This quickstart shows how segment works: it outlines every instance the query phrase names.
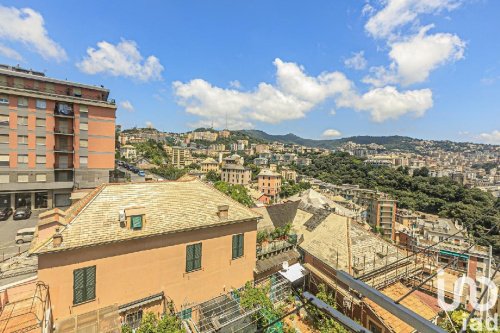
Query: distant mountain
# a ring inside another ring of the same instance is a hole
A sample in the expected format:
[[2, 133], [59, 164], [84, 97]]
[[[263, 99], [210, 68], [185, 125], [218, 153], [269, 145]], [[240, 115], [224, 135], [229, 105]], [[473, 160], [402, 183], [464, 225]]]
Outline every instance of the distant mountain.
[[402, 136], [356, 136], [337, 139], [323, 140], [305, 139], [291, 133], [284, 135], [272, 135], [260, 130], [241, 130], [240, 132], [250, 137], [269, 142], [279, 142], [287, 144], [294, 144], [321, 148], [332, 149], [337, 147], [346, 142], [351, 141], [358, 144], [366, 144], [373, 143], [385, 146], [388, 149], [399, 149], [412, 150], [415, 143], [422, 141], [423, 140]]

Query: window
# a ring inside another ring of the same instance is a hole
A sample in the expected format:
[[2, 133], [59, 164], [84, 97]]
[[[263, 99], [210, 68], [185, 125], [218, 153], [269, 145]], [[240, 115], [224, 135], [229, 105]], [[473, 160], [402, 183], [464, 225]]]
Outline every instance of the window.
[[9, 143], [9, 134], [0, 134], [0, 144], [3, 143]]
[[36, 158], [36, 164], [45, 164], [46, 162], [46, 156], [42, 155], [37, 155]]
[[140, 310], [130, 313], [126, 314], [125, 319], [126, 324], [130, 327], [134, 329], [138, 328], [140, 325], [142, 321], [143, 311], [142, 309], [138, 309]]
[[7, 174], [0, 174], [0, 183], [5, 184], [10, 182], [9, 175]]
[[84, 157], [82, 155], [79, 159], [80, 165], [87, 165], [88, 163], [88, 157]]
[[84, 147], [84, 148], [88, 147], [88, 140], [85, 140], [81, 139], [80, 142], [80, 147]]
[[142, 229], [143, 221], [143, 216], [141, 215], [134, 215], [132, 216], [131, 217], [131, 229], [137, 230], [138, 229]]
[[22, 116], [18, 116], [17, 119], [18, 121], [18, 125], [27, 125], [28, 123], [28, 117]]
[[48, 208], [48, 192], [36, 192], [35, 195], [35, 209], [46, 208]]
[[50, 93], [54, 93], [55, 91], [54, 89], [54, 85], [51, 83], [45, 83], [45, 91]]
[[7, 85], [7, 77], [4, 75], [0, 75], [0, 85]]
[[36, 174], [36, 182], [46, 182], [46, 174]]
[[9, 126], [9, 115], [0, 115], [0, 126]]
[[73, 90], [73, 95], [76, 97], [80, 97], [82, 96], [81, 89], [79, 88], [74, 87]]
[[25, 97], [18, 97], [18, 107], [27, 107], [28, 105], [28, 99]]
[[14, 86], [17, 88], [24, 88], [24, 82], [22, 78], [14, 78]]
[[9, 166], [10, 156], [7, 154], [0, 154], [0, 166]]
[[9, 99], [7, 95], [2, 95], [4, 94], [0, 95], [0, 104], [9, 104]]
[[36, 137], [36, 145], [45, 145], [45, 137]]
[[369, 322], [369, 330], [373, 333], [382, 333], [382, 329], [377, 325], [370, 321]]
[[39, 109], [46, 109], [46, 102], [45, 100], [37, 99], [36, 102], [36, 108]]
[[96, 266], [92, 266], [90, 267], [82, 268], [73, 271], [73, 275], [74, 280], [73, 285], [73, 304], [76, 305], [85, 302], [90, 301], [95, 299], [96, 295], [95, 291], [96, 277]]
[[87, 113], [88, 111], [88, 106], [84, 105], [80, 105], [80, 108], [79, 109], [81, 113], [83, 112]]
[[19, 135], [18, 138], [18, 144], [28, 144], [28, 136]]
[[80, 130], [86, 130], [87, 132], [88, 128], [88, 123], [80, 123]]
[[18, 174], [18, 182], [21, 183], [27, 183], [29, 180], [29, 176], [26, 174]]
[[45, 127], [45, 119], [41, 118], [36, 118], [36, 126], [39, 127]]
[[24, 155], [20, 154], [18, 156], [18, 163], [21, 164], [27, 164], [28, 162], [28, 155]]
[[188, 245], [186, 248], [186, 272], [189, 272], [201, 269], [202, 247], [202, 243], [198, 243], [196, 244]]
[[236, 259], [242, 257], [244, 253], [244, 236], [243, 234], [239, 234], [237, 235], [233, 235], [232, 240], [232, 259]]

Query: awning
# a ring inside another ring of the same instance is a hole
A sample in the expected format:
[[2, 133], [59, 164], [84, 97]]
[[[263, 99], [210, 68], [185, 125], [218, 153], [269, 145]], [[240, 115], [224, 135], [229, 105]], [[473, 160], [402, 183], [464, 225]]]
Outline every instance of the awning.
[[280, 270], [279, 273], [289, 281], [293, 283], [304, 277], [307, 273], [307, 271], [299, 262], [288, 267], [288, 269], [284, 270]]
[[163, 292], [160, 293], [148, 296], [144, 298], [134, 301], [121, 305], [118, 308], [120, 313], [126, 312], [127, 311], [131, 309], [137, 308], [142, 306], [148, 304], [161, 300], [165, 297]]
[[440, 254], [442, 254], [450, 256], [455, 256], [466, 260], [470, 257], [467, 255], [450, 251], [444, 250], [440, 250]]

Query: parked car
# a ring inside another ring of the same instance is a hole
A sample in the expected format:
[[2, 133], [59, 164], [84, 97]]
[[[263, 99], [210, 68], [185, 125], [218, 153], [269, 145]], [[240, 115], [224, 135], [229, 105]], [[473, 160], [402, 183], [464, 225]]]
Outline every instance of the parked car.
[[2, 221], [6, 220], [11, 216], [13, 212], [12, 208], [8, 207], [4, 207], [6, 208], [0, 208], [0, 221]]
[[26, 228], [18, 230], [16, 235], [15, 238], [15, 243], [18, 244], [22, 244], [27, 242], [31, 242], [34, 237], [35, 230], [36, 228], [32, 227], [34, 228]]
[[31, 209], [27, 207], [21, 207], [16, 209], [13, 218], [15, 220], [28, 219], [31, 215]]
[[146, 175], [144, 171], [140, 170], [138, 173], [139, 176], [144, 177], [146, 176], [144, 175]]

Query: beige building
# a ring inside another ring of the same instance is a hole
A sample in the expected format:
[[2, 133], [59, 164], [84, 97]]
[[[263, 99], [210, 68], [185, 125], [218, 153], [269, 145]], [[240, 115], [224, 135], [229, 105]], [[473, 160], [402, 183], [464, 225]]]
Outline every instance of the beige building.
[[120, 155], [128, 160], [135, 160], [137, 157], [137, 151], [135, 147], [131, 145], [125, 145], [120, 147]]
[[294, 170], [287, 167], [283, 167], [281, 170], [281, 175], [284, 181], [291, 181], [296, 182], [297, 178], [297, 172]]
[[281, 174], [268, 170], [264, 169], [259, 173], [258, 178], [258, 191], [264, 195], [258, 200], [265, 203], [269, 203], [274, 200], [278, 197], [281, 190]]
[[251, 175], [252, 173], [250, 169], [238, 164], [227, 164], [222, 167], [221, 172], [221, 180], [234, 185], [238, 184], [241, 185], [248, 185], [251, 181]]
[[178, 168], [183, 168], [193, 163], [193, 161], [190, 150], [188, 148], [182, 147], [171, 147], [170, 154], [167, 150], [167, 153], [169, 156], [170, 163], [175, 167]]
[[258, 214], [231, 199], [212, 187], [196, 180], [168, 182], [115, 184], [102, 185], [66, 211], [56, 210], [42, 216], [37, 227], [36, 238], [32, 244], [29, 254], [38, 256], [38, 279], [49, 287], [52, 314], [57, 329], [65, 319], [115, 305], [124, 322], [142, 316], [143, 312], [163, 313], [168, 300], [174, 301], [175, 310], [189, 313], [193, 306], [242, 286], [248, 281], [252, 280], [256, 262], [256, 235]]
[[201, 171], [206, 172], [213, 171], [219, 173], [220, 171], [219, 163], [216, 160], [212, 158], [207, 158], [200, 163], [201, 169]]
[[397, 201], [392, 199], [386, 198], [380, 196], [377, 198], [375, 198], [369, 201], [368, 205], [367, 214], [367, 222], [371, 225], [380, 229], [383, 236], [391, 239], [395, 239], [395, 229]]

